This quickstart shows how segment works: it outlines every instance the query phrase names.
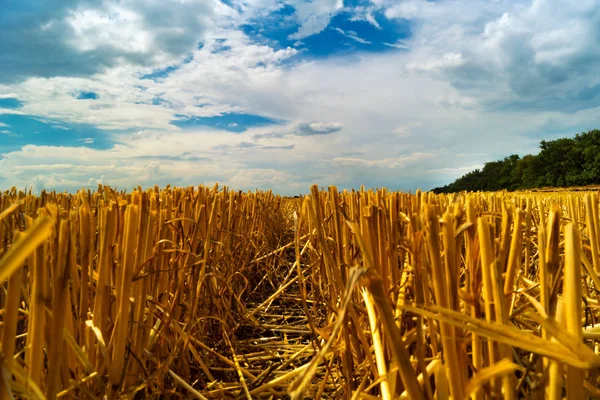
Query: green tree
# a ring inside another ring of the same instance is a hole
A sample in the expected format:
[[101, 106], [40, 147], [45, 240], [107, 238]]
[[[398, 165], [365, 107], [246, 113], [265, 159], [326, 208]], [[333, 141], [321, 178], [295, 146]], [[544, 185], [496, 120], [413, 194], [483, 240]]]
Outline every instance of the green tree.
[[500, 160], [485, 163], [483, 168], [469, 172], [448, 185], [432, 190], [439, 193], [468, 190], [473, 191], [486, 191], [527, 189], [541, 187], [559, 187], [600, 184], [600, 129], [578, 134], [573, 138], [562, 138], [550, 141], [542, 140], [540, 144], [540, 152], [536, 155], [527, 155], [521, 158], [517, 155], [512, 155]]

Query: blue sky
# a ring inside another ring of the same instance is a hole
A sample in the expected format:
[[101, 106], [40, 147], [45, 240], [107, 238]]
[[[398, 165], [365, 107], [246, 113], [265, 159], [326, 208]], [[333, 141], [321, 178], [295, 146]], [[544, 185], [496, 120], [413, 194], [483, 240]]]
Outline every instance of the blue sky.
[[284, 194], [305, 193], [312, 183], [350, 188], [362, 185], [404, 190], [427, 189], [444, 184], [492, 159], [537, 151], [539, 140], [571, 135], [600, 126], [600, 6], [597, 1], [517, 0], [319, 0], [194, 0], [190, 1], [90, 0], [5, 0], [0, 15], [0, 187], [70, 190], [106, 183], [125, 190], [139, 185], [188, 185], [221, 183], [237, 189], [272, 189]]

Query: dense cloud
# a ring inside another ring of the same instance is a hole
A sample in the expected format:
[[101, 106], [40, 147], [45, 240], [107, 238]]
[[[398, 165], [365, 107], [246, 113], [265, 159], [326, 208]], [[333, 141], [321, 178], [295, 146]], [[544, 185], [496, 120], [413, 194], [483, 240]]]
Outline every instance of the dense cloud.
[[169, 1], [145, 1], [138, 0], [114, 1], [73, 0], [49, 1], [25, 0], [2, 5], [0, 15], [0, 82], [14, 82], [34, 76], [44, 77], [67, 76], [88, 76], [118, 65], [129, 64], [148, 66], [167, 62], [191, 51], [221, 6], [217, 0], [181, 2]]
[[290, 128], [286, 127], [269, 132], [252, 135], [253, 140], [270, 139], [279, 139], [292, 136], [302, 136], [327, 135], [341, 131], [344, 127], [342, 123], [338, 122], [301, 122]]
[[420, 21], [419, 32], [414, 38], [413, 44], [421, 59], [408, 66], [414, 69], [428, 70], [449, 81], [462, 92], [481, 98], [484, 105], [491, 110], [551, 110], [571, 112], [598, 106], [600, 91], [600, 78], [597, 73], [600, 62], [600, 3], [593, 0], [573, 2], [545, 0], [535, 0], [531, 2], [487, 2], [475, 1], [430, 3], [410, 0], [389, 8], [385, 14], [392, 18], [414, 18]]
[[307, 1], [299, 0], [293, 0], [289, 2], [296, 10], [295, 15], [300, 25], [299, 29], [288, 37], [294, 40], [300, 40], [323, 31], [328, 26], [332, 16], [343, 8], [343, 0], [311, 0]]
[[296, 130], [296, 135], [301, 136], [320, 135], [324, 135], [333, 133], [338, 132], [343, 129], [343, 124], [339, 122], [329, 123], [314, 122], [312, 123], [301, 123], [297, 125]]

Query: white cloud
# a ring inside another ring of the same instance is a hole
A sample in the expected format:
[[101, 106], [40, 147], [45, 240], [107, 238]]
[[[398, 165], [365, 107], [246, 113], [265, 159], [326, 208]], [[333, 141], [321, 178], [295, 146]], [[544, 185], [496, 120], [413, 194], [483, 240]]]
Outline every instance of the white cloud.
[[398, 49], [408, 50], [409, 48], [409, 46], [402, 41], [401, 40], [394, 43], [383, 43], [384, 45]]
[[81, 51], [92, 51], [102, 47], [114, 47], [125, 52], [138, 52], [145, 53], [150, 51], [153, 41], [152, 33], [139, 27], [143, 22], [142, 16], [117, 4], [108, 4], [104, 10], [88, 9], [80, 9], [73, 12], [67, 19], [75, 33], [71, 44]]
[[544, 0], [509, 2], [484, 2], [476, 0], [469, 0], [462, 2], [429, 2], [410, 0], [397, 4], [388, 6], [385, 12], [390, 18], [412, 18], [418, 22], [415, 33], [409, 44], [414, 51], [408, 68], [434, 73], [438, 79], [446, 80], [466, 94], [478, 97], [482, 103], [491, 108], [515, 108], [560, 109], [568, 111], [597, 106], [597, 102], [590, 99], [589, 89], [600, 83], [596, 67], [600, 61], [600, 44], [594, 39], [600, 32], [600, 4], [594, 1], [574, 2], [556, 2]]
[[406, 166], [424, 159], [428, 159], [433, 157], [434, 153], [422, 153], [419, 152], [395, 158], [390, 158], [371, 160], [359, 158], [345, 157], [337, 157], [332, 160], [333, 163], [339, 166], [357, 166], [394, 169], [406, 167]]
[[359, 37], [356, 32], [352, 31], [345, 31], [341, 29], [336, 27], [335, 30], [342, 35], [362, 44], [372, 44], [371, 42], [366, 40]]
[[344, 11], [352, 14], [351, 21], [366, 21], [377, 29], [382, 30], [382, 28], [378, 21], [375, 18], [373, 14], [375, 8], [371, 6], [357, 6], [353, 8], [347, 6]]
[[[385, 185], [406, 189], [443, 184], [485, 161], [510, 154], [534, 152], [541, 137], [571, 134], [600, 125], [599, 84], [600, 45], [597, 41], [600, 23], [600, 6], [592, 1], [563, 3], [546, 1], [492, 2], [480, 0], [448, 1], [376, 1], [352, 12], [352, 18], [382, 28], [372, 15], [410, 19], [413, 36], [388, 44], [390, 52], [318, 58], [291, 63], [300, 51], [254, 42], [237, 27], [251, 18], [261, 18], [282, 5], [274, 0], [235, 1], [232, 8], [216, 1], [152, 2], [157, 11], [137, 0], [82, 5], [46, 28], [50, 33], [66, 22], [77, 35], [71, 36], [70, 46], [79, 52], [115, 57], [92, 74], [30, 79], [0, 86], [0, 97], [16, 97], [25, 103], [19, 110], [1, 109], [0, 114], [34, 115], [67, 123], [83, 123], [106, 129], [118, 145], [106, 151], [52, 147], [27, 147], [1, 155], [0, 170], [6, 182], [24, 185], [34, 178], [47, 187], [92, 185], [99, 179], [122, 186], [133, 186], [140, 182], [227, 182], [238, 188], [269, 187], [296, 192], [300, 186], [315, 183], [347, 185]], [[181, 116], [202, 117], [221, 115], [228, 112], [243, 112], [282, 120], [281, 125], [247, 129], [243, 134], [204, 129], [181, 130], [170, 123]], [[337, 12], [351, 11], [338, 0], [318, 1], [291, 0], [296, 12], [290, 17], [301, 26], [290, 37], [298, 41], [326, 29]], [[139, 77], [170, 66], [179, 68], [155, 82]], [[72, 94], [81, 91], [95, 92], [100, 97], [93, 101], [78, 101]], [[367, 42], [358, 32], [338, 28], [338, 32], [353, 40]], [[52, 168], [63, 170], [65, 164], [76, 166], [62, 178], [51, 174]], [[92, 138], [83, 138], [80, 143], [93, 146]]]
[[[191, 116], [213, 116], [228, 112], [242, 111], [245, 107], [235, 106], [241, 102], [236, 98], [241, 92], [246, 94], [245, 100], [249, 102], [251, 93], [260, 90], [282, 77], [282, 71], [276, 67], [283, 61], [296, 54], [298, 50], [290, 49], [275, 50], [267, 46], [254, 44], [240, 31], [215, 31], [210, 36], [226, 39], [226, 45], [232, 48], [227, 52], [212, 53], [213, 39], [204, 48], [193, 51], [194, 59], [169, 75], [168, 79], [158, 82], [138, 79], [139, 68], [130, 65], [114, 68], [91, 78], [58, 77], [54, 78], [32, 78], [20, 83], [8, 86], [11, 91], [18, 91], [18, 98], [26, 102], [23, 108], [11, 112], [35, 115], [66, 121], [90, 124], [113, 130], [150, 127], [154, 129], [176, 130], [170, 122], [177, 119], [176, 114]], [[100, 98], [91, 102], [78, 100], [71, 94], [82, 90], [97, 93]], [[165, 104], [153, 105], [152, 100], [157, 97], [163, 99]], [[210, 104], [203, 107], [194, 107], [202, 102]], [[277, 113], [266, 113], [278, 118]]]
[[242, 190], [258, 188], [265, 189], [276, 187], [293, 194], [308, 184], [299, 182], [298, 178], [287, 172], [265, 168], [255, 168], [233, 163], [213, 153], [209, 159], [201, 160], [187, 156], [166, 158], [162, 157], [133, 157], [127, 154], [131, 149], [124, 147], [118, 147], [112, 150], [97, 150], [78, 148], [27, 145], [22, 150], [4, 154], [0, 162], [0, 178], [10, 178], [11, 185], [24, 188], [33, 186], [35, 190], [50, 189], [76, 190], [82, 187], [93, 187], [100, 183], [107, 184], [121, 189], [134, 187], [139, 184], [146, 186], [173, 184], [182, 185], [211, 184], [217, 182]]
[[396, 128], [393, 129], [395, 130], [391, 131], [398, 136], [400, 138], [405, 138], [410, 136], [411, 134], [411, 132], [410, 127], [404, 126], [400, 126]]
[[411, 62], [407, 65], [408, 70], [412, 71], [416, 71], [421, 70], [427, 72], [431, 72], [446, 68], [458, 67], [464, 64], [464, 60], [462, 54], [449, 52], [444, 54], [439, 57], [432, 58], [424, 60], [415, 61]]
[[251, 170], [242, 170], [230, 178], [227, 183], [234, 187], [244, 190], [251, 190], [256, 188], [260, 189], [269, 188], [277, 188], [281, 187], [286, 188], [288, 192], [293, 192], [306, 191], [306, 187], [298, 182], [294, 182], [294, 178], [290, 173], [283, 171], [271, 169], [253, 169]]
[[289, 39], [294, 40], [300, 40], [323, 31], [329, 24], [331, 18], [334, 14], [343, 9], [343, 0], [311, 0], [307, 1], [301, 0], [294, 0], [289, 2], [295, 9], [295, 15], [300, 26], [297, 32], [289, 35]]
[[275, 139], [289, 138], [295, 136], [300, 136], [304, 137], [318, 135], [327, 135], [339, 132], [343, 129], [344, 125], [340, 122], [301, 122], [294, 124], [290, 124], [270, 130], [271, 131], [253, 134], [252, 139], [256, 141], [264, 139], [270, 140]]
[[297, 125], [295, 131], [296, 135], [303, 136], [318, 135], [334, 133], [342, 130], [344, 126], [341, 122], [333, 122], [329, 123], [325, 122], [313, 122], [309, 123], [301, 123]]

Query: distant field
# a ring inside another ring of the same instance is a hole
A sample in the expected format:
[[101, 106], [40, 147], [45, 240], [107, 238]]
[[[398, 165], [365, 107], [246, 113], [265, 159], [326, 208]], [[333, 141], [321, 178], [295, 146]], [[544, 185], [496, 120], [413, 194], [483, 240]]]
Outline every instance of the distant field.
[[600, 398], [600, 216], [598, 188], [442, 195], [380, 191], [320, 191], [314, 186], [306, 197], [284, 198], [269, 192], [238, 192], [216, 187], [149, 189], [124, 194], [100, 185], [97, 191], [82, 191], [74, 195], [43, 192], [39, 197], [11, 190], [0, 194], [0, 310], [3, 363], [1, 398], [189, 398], [208, 399], [287, 398], [360, 399], [435, 398], [439, 399]]

